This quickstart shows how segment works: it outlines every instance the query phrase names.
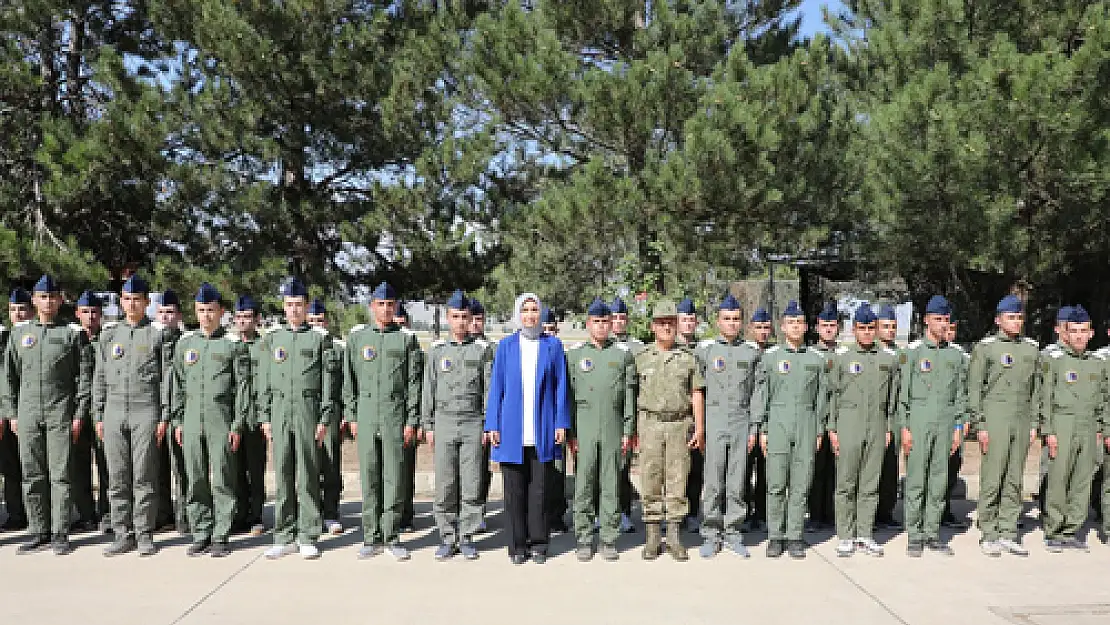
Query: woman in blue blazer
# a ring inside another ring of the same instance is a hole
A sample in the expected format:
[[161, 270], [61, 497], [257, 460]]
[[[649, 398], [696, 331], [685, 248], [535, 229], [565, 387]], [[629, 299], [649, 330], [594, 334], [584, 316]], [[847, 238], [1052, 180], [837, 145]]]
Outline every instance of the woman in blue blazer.
[[526, 293], [517, 298], [514, 308], [514, 320], [519, 330], [499, 343], [494, 361], [487, 403], [485, 427], [492, 445], [491, 459], [499, 463], [503, 481], [505, 505], [509, 534], [509, 555], [514, 564], [523, 564], [530, 555], [539, 565], [546, 561], [549, 531], [544, 505], [546, 480], [551, 464], [558, 456], [570, 425], [569, 401], [565, 354], [560, 340], [542, 333], [540, 322], [541, 302], [536, 294]]

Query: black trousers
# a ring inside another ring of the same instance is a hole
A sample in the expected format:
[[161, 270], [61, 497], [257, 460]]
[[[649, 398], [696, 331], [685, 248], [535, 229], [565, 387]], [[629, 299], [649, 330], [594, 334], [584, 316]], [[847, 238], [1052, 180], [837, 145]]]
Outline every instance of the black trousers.
[[549, 539], [549, 531], [545, 506], [545, 494], [546, 484], [550, 469], [546, 464], [539, 461], [534, 447], [525, 446], [523, 450], [522, 464], [501, 463], [500, 467], [503, 479], [505, 508], [507, 518], [509, 555], [525, 555], [530, 551], [534, 553], [546, 553]]
[[686, 487], [686, 494], [689, 504], [687, 518], [698, 518], [701, 498], [704, 482], [704, 473], [705, 459], [702, 450], [690, 450], [690, 467], [687, 478]]

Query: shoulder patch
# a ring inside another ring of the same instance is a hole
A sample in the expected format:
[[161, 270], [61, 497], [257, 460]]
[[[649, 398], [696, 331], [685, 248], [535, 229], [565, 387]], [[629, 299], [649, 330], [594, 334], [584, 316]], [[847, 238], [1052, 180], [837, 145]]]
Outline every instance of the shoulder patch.
[[846, 346], [840, 346], [836, 348], [835, 353], [838, 355], [842, 355], [847, 354], [849, 350]]
[[349, 334], [365, 329], [367, 327], [366, 324], [357, 324], [351, 328], [349, 332]]

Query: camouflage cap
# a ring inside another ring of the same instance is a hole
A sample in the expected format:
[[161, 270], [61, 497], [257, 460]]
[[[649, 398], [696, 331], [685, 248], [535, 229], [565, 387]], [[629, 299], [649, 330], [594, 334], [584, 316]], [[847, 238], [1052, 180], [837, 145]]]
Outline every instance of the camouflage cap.
[[663, 318], [673, 318], [678, 316], [677, 307], [674, 301], [669, 299], [659, 301], [654, 305], [652, 319], [655, 320]]

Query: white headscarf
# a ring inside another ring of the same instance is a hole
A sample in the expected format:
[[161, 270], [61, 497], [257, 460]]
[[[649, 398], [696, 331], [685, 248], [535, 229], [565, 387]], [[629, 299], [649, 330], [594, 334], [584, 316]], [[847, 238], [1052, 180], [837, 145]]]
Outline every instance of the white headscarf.
[[542, 324], [537, 323], [535, 327], [527, 328], [523, 326], [521, 318], [521, 311], [524, 303], [529, 300], [535, 301], [537, 306], [542, 310], [542, 302], [538, 296], [530, 292], [526, 292], [517, 297], [514, 304], [513, 315], [513, 322], [523, 337], [528, 339], [537, 340], [542, 333]]

